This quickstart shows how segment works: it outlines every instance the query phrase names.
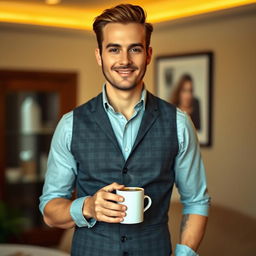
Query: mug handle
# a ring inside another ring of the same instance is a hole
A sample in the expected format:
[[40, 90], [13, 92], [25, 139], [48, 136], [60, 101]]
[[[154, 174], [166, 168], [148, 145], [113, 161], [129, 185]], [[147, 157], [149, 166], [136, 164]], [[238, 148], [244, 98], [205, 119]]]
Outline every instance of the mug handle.
[[144, 201], [146, 197], [148, 199], [148, 203], [144, 209], [144, 212], [149, 209], [152, 203], [152, 201], [150, 197], [146, 195], [144, 197]]

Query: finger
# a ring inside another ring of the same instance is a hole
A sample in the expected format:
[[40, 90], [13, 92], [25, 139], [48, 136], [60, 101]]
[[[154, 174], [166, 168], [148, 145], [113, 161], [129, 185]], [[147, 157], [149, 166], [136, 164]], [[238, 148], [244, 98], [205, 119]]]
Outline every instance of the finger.
[[122, 196], [115, 194], [114, 194], [110, 192], [103, 192], [101, 195], [104, 200], [109, 200], [119, 202], [123, 202], [124, 200], [123, 196]]
[[109, 217], [119, 217], [121, 218], [125, 216], [126, 214], [125, 212], [115, 211], [117, 210], [112, 210], [104, 208], [101, 209], [101, 214]]
[[102, 206], [107, 209], [119, 211], [126, 211], [127, 207], [125, 205], [113, 203], [105, 200], [102, 202]]
[[104, 187], [103, 190], [105, 191], [112, 192], [112, 191], [117, 189], [121, 189], [125, 186], [120, 184], [119, 184], [115, 182], [109, 185]]
[[119, 223], [123, 221], [123, 218], [117, 217], [110, 217], [103, 215], [102, 215], [99, 220], [104, 222], [113, 223]]

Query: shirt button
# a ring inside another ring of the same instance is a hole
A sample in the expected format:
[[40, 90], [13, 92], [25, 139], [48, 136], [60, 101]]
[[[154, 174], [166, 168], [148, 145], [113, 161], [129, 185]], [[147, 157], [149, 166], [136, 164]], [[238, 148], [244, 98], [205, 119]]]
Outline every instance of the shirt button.
[[128, 172], [128, 168], [125, 167], [122, 172], [125, 174]]
[[121, 239], [122, 242], [124, 242], [128, 239], [127, 238], [126, 236], [122, 236]]
[[129, 148], [127, 146], [125, 149], [125, 152], [128, 152], [129, 150]]
[[123, 252], [123, 256], [128, 256], [130, 254], [127, 252]]

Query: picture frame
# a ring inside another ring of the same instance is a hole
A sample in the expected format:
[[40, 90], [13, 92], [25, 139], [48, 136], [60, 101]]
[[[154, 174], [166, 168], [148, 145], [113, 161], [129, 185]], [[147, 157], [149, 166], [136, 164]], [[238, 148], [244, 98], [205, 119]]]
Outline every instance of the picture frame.
[[155, 59], [155, 87], [156, 95], [166, 101], [168, 101], [187, 113], [191, 119], [197, 132], [197, 136], [200, 144], [203, 147], [208, 147], [212, 146], [212, 98], [213, 76], [213, 59], [214, 55], [212, 51], [206, 51], [202, 52], [198, 52], [178, 54], [157, 56]]

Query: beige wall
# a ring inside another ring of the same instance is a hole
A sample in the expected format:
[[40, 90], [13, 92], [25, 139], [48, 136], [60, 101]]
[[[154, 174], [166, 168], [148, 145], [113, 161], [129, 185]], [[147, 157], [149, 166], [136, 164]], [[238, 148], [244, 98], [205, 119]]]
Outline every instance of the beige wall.
[[[255, 197], [256, 191], [255, 187], [256, 175], [256, 116], [255, 112], [256, 104], [256, 84], [254, 75], [256, 70], [256, 11], [251, 14], [232, 15], [227, 17], [204, 19], [193, 22], [186, 22], [182, 24], [172, 25], [167, 26], [158, 30], [154, 35], [152, 43], [155, 55], [174, 53], [192, 52], [206, 50], [211, 50], [215, 53], [213, 95], [214, 93], [213, 106], [213, 147], [208, 149], [202, 149], [202, 153], [206, 167], [209, 186], [209, 190], [212, 196], [213, 203], [218, 203], [224, 206], [233, 208], [256, 217], [256, 201]], [[154, 79], [153, 64], [149, 70], [148, 84], [152, 87]]]
[[[165, 54], [181, 53], [207, 50], [211, 50], [215, 53], [214, 74], [214, 83], [213, 90], [214, 94], [213, 109], [213, 147], [208, 149], [203, 148], [202, 153], [207, 171], [209, 188], [214, 204], [220, 204], [238, 210], [243, 213], [256, 217], [255, 183], [256, 179], [256, 164], [255, 159], [256, 137], [255, 133], [256, 129], [255, 106], [256, 87], [254, 78], [256, 63], [256, 35], [255, 31], [256, 23], [256, 11], [246, 14], [237, 12], [236, 13], [222, 16], [214, 16], [198, 19], [190, 19], [180, 22], [156, 26], [152, 39], [152, 45], [154, 49], [154, 56]], [[99, 92], [104, 81], [101, 71], [97, 66], [94, 56], [95, 39], [90, 33], [80, 32], [74, 32], [7, 26], [0, 26], [0, 68], [43, 70], [67, 70], [76, 71], [80, 74], [79, 79], [79, 86], [78, 103], [80, 104], [94, 96]], [[154, 63], [152, 63], [145, 79], [148, 89], [154, 92]]]
[[0, 28], [0, 67], [4, 68], [32, 70], [75, 71], [79, 73], [79, 79], [78, 102], [79, 104], [93, 97], [101, 89], [101, 85], [104, 81], [101, 72], [96, 63], [94, 56], [95, 40], [91, 33], [87, 32], [82, 32], [62, 31], [54, 29], [38, 28], [34, 27], [10, 26], [4, 26]]

